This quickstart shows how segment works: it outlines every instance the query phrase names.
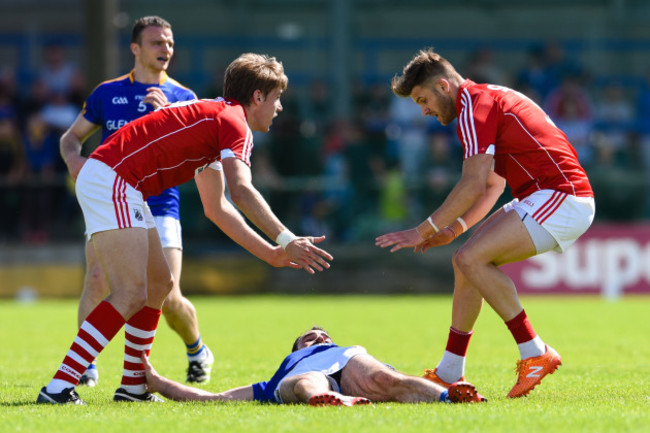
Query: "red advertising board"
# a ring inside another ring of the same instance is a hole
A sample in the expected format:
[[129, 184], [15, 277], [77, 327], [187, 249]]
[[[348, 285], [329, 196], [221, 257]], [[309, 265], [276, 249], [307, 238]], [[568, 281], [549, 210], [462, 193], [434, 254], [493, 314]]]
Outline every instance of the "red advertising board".
[[650, 293], [650, 224], [594, 224], [575, 244], [562, 254], [551, 252], [540, 255], [521, 262], [506, 265], [501, 268], [514, 280], [519, 293], [536, 294], [601, 294], [610, 298], [616, 298], [624, 294], [639, 293]]

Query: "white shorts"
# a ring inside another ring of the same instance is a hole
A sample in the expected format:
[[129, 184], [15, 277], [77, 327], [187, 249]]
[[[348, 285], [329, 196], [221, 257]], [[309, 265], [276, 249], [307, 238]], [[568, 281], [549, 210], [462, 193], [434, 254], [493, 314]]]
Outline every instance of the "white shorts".
[[103, 162], [91, 158], [87, 160], [80, 172], [76, 182], [76, 195], [84, 216], [86, 227], [86, 235], [89, 240], [93, 234], [103, 231], [135, 227], [150, 229], [156, 227], [153, 216], [141, 193], [127, 183]]
[[161, 243], [163, 248], [174, 248], [182, 250], [182, 243], [181, 226], [180, 222], [177, 218], [170, 216], [154, 216], [155, 224], [160, 237]]
[[349, 347], [338, 347], [334, 349], [330, 349], [312, 356], [300, 361], [278, 384], [274, 391], [275, 398], [278, 403], [283, 403], [281, 397], [280, 389], [283, 382], [290, 377], [301, 374], [319, 372], [326, 376], [335, 392], [341, 392], [337, 382], [329, 376], [343, 369], [350, 359], [360, 354], [367, 354], [367, 350], [361, 346], [351, 346]]
[[[590, 197], [577, 197], [562, 192], [550, 190], [540, 190], [521, 200], [515, 199], [503, 206], [505, 211], [516, 210], [523, 219], [535, 243], [539, 253], [551, 250], [563, 252], [577, 240], [589, 227], [593, 221], [595, 214], [595, 199]], [[553, 247], [548, 247], [540, 234], [535, 232], [535, 228], [526, 223], [525, 216], [529, 216], [547, 232], [551, 235], [557, 244]]]

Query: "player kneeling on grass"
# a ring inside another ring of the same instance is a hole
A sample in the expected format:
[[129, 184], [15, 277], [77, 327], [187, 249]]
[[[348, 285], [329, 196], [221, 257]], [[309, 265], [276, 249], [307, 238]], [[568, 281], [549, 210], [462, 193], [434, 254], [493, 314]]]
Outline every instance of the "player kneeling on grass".
[[307, 403], [313, 406], [348, 406], [369, 404], [373, 402], [397, 402], [408, 403], [431, 402], [465, 403], [486, 401], [469, 382], [457, 382], [446, 388], [420, 377], [406, 375], [379, 361], [367, 353], [366, 349], [361, 346], [341, 347], [335, 344], [325, 330], [315, 326], [298, 337], [294, 343], [291, 353], [284, 359], [279, 368], [270, 380], [215, 393], [187, 386], [159, 375], [143, 355], [148, 392], [157, 392], [170, 399], [180, 401], [252, 401], [286, 403]]

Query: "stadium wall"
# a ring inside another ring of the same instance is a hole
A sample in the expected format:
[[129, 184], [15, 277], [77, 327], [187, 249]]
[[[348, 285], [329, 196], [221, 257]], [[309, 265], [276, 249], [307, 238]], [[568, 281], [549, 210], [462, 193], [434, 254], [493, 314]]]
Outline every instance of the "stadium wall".
[[[208, 250], [185, 255], [181, 285], [185, 294], [202, 295], [234, 295], [264, 293], [305, 294], [387, 294], [391, 293], [412, 294], [451, 293], [453, 289], [453, 275], [450, 258], [459, 243], [431, 250], [424, 255], [414, 255], [410, 250], [393, 253], [366, 245], [327, 246], [335, 259], [329, 270], [313, 275], [297, 270], [273, 268], [241, 250]], [[580, 240], [563, 254], [547, 253], [520, 263], [506, 265], [504, 269], [513, 279], [521, 294], [601, 295], [609, 299], [616, 299], [626, 294], [650, 294], [650, 227], [646, 225], [595, 224]], [[0, 298], [63, 297], [79, 297], [84, 274], [83, 245], [32, 248], [22, 247], [9, 252], [0, 248]]]

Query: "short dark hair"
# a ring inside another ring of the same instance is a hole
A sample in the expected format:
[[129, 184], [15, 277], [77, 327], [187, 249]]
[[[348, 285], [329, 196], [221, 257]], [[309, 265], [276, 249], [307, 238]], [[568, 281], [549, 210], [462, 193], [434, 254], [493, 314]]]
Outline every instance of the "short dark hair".
[[233, 99], [246, 106], [250, 104], [255, 90], [260, 90], [265, 96], [278, 87], [279, 89], [286, 90], [288, 83], [288, 79], [284, 72], [283, 64], [275, 58], [265, 54], [245, 53], [240, 56], [231, 63], [225, 71], [223, 89], [223, 96], [229, 98]]
[[442, 76], [448, 78], [457, 73], [455, 69], [450, 62], [435, 52], [430, 47], [419, 51], [415, 56], [404, 68], [401, 76], [394, 76], [391, 83], [392, 90], [397, 96], [404, 97], [410, 96], [413, 88]]
[[158, 16], [146, 16], [140, 18], [136, 20], [133, 26], [131, 37], [131, 43], [141, 44], [141, 34], [144, 29], [148, 27], [156, 27], [167, 28], [171, 29], [171, 24], [164, 19]]
[[299, 349], [298, 348], [298, 344], [300, 339], [306, 334], [310, 332], [315, 330], [319, 330], [325, 332], [329, 337], [329, 333], [323, 328], [319, 326], [315, 325], [314, 326], [301, 334], [296, 338], [292, 347], [292, 352], [294, 352]]

